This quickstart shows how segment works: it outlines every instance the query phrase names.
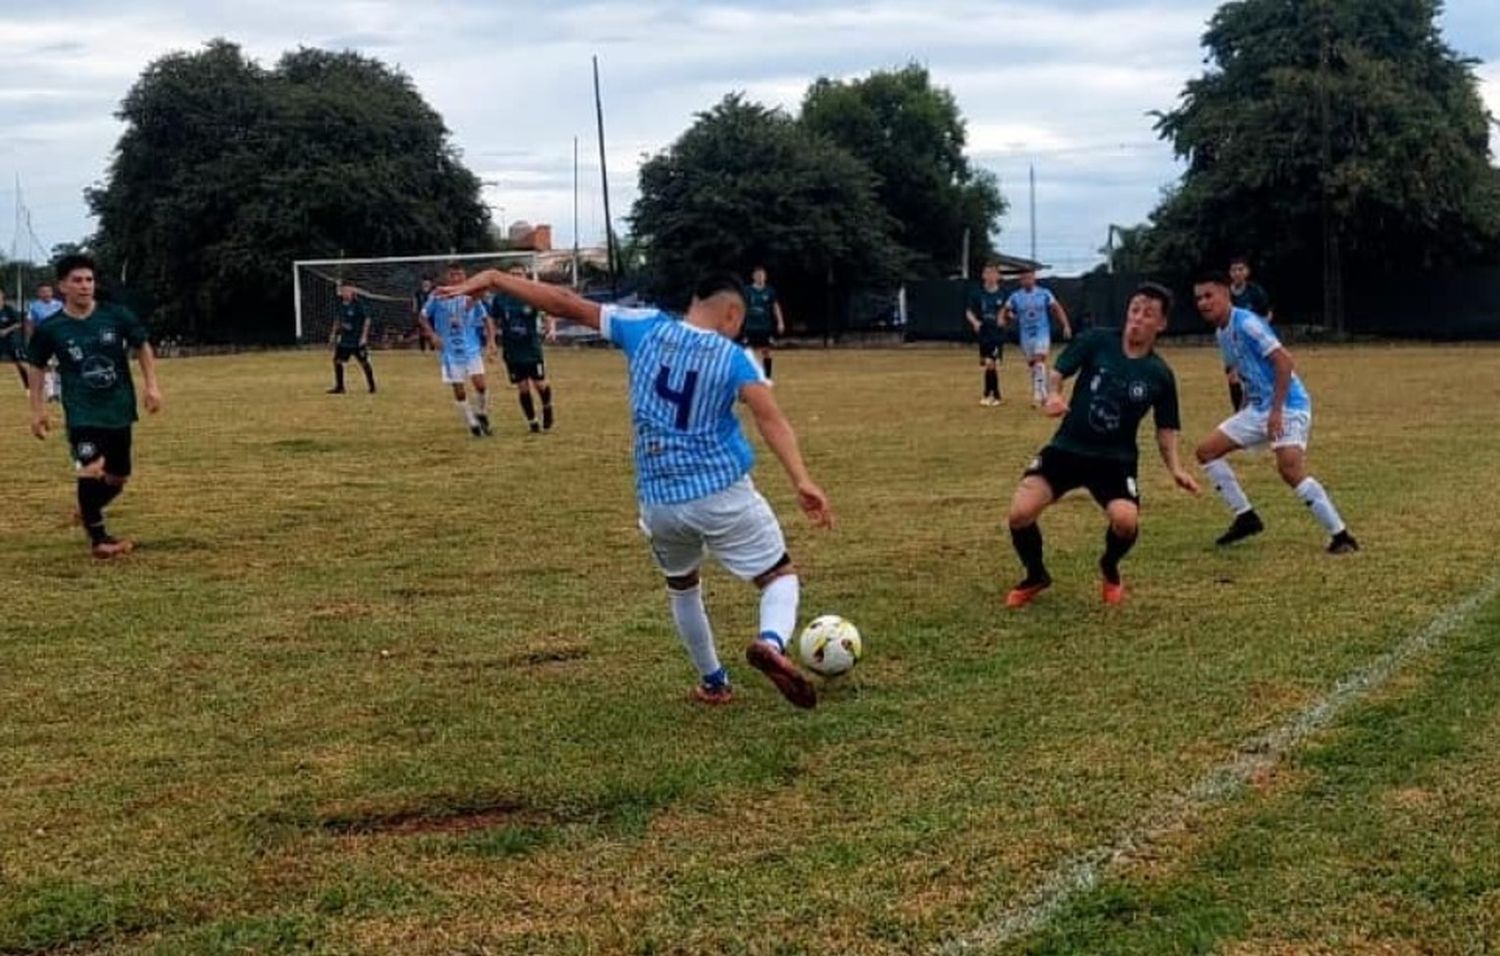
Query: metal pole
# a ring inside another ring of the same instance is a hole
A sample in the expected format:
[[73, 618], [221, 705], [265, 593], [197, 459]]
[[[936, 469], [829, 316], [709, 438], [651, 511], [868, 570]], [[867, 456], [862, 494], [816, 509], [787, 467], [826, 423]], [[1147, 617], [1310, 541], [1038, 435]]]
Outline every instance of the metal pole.
[[1033, 262], [1037, 262], [1037, 231], [1036, 208], [1036, 181], [1034, 164], [1029, 164], [1029, 171], [1030, 234], [1030, 257]]
[[299, 264], [294, 262], [293, 266], [294, 280], [294, 304], [296, 344], [300, 344], [303, 334], [303, 304]]
[[592, 58], [601, 172], [602, 189], [604, 209], [607, 252], [611, 288], [614, 295], [618, 296], [618, 274], [616, 266], [616, 249], [610, 210], [604, 128], [597, 55]]
[[576, 135], [573, 139], [573, 235], [572, 284], [575, 289], [579, 286], [579, 254], [580, 248], [579, 229], [579, 141]]

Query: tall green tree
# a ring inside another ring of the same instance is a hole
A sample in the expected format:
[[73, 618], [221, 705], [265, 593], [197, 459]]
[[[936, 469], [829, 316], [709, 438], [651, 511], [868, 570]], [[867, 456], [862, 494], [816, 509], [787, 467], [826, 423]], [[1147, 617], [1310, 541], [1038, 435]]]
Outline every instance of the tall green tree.
[[640, 170], [640, 194], [632, 209], [632, 227], [651, 286], [668, 296], [682, 293], [706, 269], [719, 268], [747, 272], [754, 264], [766, 264], [779, 290], [799, 308], [787, 310], [794, 318], [824, 313], [829, 286], [844, 292], [857, 285], [887, 285], [896, 282], [903, 265], [891, 235], [895, 224], [877, 202], [875, 177], [864, 164], [824, 138], [811, 133], [784, 114], [732, 94], [698, 118], [667, 150], [649, 159]]
[[1455, 264], [1496, 255], [1500, 234], [1500, 182], [1489, 162], [1490, 124], [1471, 65], [1444, 42], [1437, 29], [1438, 0], [1236, 0], [1219, 7], [1203, 39], [1211, 64], [1207, 73], [1187, 83], [1180, 107], [1161, 116], [1157, 128], [1189, 167], [1153, 214], [1151, 232], [1142, 239], [1148, 258], [1157, 266], [1190, 268], [1195, 261], [1221, 262], [1234, 251], [1250, 252], [1292, 290], [1318, 290], [1324, 263], [1330, 265], [1330, 303], [1335, 312], [1344, 274]]
[[302, 49], [284, 55], [274, 69], [265, 70], [228, 41], [215, 40], [198, 52], [168, 54], [149, 65], [125, 98], [117, 115], [126, 123], [104, 185], [88, 194], [100, 228], [91, 243], [108, 273], [124, 275], [158, 303], [155, 325], [192, 339], [274, 341], [292, 334], [290, 265], [295, 258], [388, 255], [485, 249], [488, 212], [479, 199], [479, 180], [463, 167], [439, 115], [427, 105], [406, 75], [358, 54]]
[[993, 234], [1006, 207], [993, 174], [973, 168], [965, 154], [966, 126], [951, 91], [933, 85], [926, 67], [912, 64], [898, 70], [878, 71], [854, 82], [820, 78], [806, 91], [800, 120], [809, 131], [826, 136], [864, 162], [879, 178], [878, 196], [882, 206], [898, 221], [896, 239], [909, 253], [913, 270], [921, 276], [949, 275], [961, 267], [965, 231], [969, 232], [971, 271], [993, 252]]

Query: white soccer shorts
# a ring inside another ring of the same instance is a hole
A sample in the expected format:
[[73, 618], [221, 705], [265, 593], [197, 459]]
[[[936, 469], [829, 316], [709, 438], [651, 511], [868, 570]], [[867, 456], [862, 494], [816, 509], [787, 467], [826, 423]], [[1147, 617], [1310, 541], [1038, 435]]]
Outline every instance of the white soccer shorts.
[[674, 504], [641, 504], [640, 527], [647, 538], [658, 568], [668, 577], [680, 577], [699, 570], [705, 555], [710, 555], [731, 573], [742, 580], [750, 581], [775, 567], [787, 551], [783, 532], [772, 509], [747, 476], [720, 492], [692, 501]]
[[485, 365], [482, 357], [476, 355], [465, 361], [461, 359], [451, 359], [445, 356], [441, 361], [442, 379], [445, 384], [463, 384], [471, 378], [485, 374]]
[[1219, 425], [1218, 429], [1243, 449], [1257, 449], [1268, 445], [1273, 449], [1287, 447], [1308, 448], [1312, 420], [1310, 411], [1288, 409], [1283, 412], [1283, 429], [1281, 438], [1272, 441], [1267, 430], [1268, 412], [1245, 407]]
[[1034, 335], [1023, 335], [1020, 340], [1022, 354], [1028, 359], [1039, 356], [1046, 357], [1050, 352], [1051, 345], [1050, 334]]

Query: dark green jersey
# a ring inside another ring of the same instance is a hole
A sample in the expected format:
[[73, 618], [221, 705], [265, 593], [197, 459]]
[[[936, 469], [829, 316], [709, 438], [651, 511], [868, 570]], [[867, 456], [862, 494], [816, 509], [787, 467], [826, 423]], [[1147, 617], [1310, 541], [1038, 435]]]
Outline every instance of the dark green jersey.
[[145, 326], [128, 308], [99, 302], [90, 316], [79, 319], [63, 310], [35, 330], [29, 344], [28, 359], [33, 366], [43, 367], [55, 356], [61, 379], [63, 404], [68, 427], [125, 428], [137, 420], [136, 397], [128, 362], [128, 349], [144, 344], [149, 336]]
[[1253, 282], [1248, 282], [1241, 290], [1235, 291], [1231, 286], [1231, 299], [1234, 307], [1246, 309], [1263, 318], [1267, 317], [1270, 313], [1271, 307], [1271, 298], [1264, 288]]
[[337, 342], [339, 346], [352, 349], [360, 346], [368, 316], [363, 301], [357, 297], [347, 303], [340, 298], [337, 303], [336, 314]]
[[509, 364], [538, 364], [543, 361], [541, 336], [538, 325], [539, 313], [534, 307], [506, 294], [495, 294], [490, 303], [490, 313], [497, 326], [504, 360]]
[[1007, 298], [1007, 294], [999, 287], [992, 291], [985, 289], [982, 285], [971, 290], [965, 310], [979, 320], [981, 327], [979, 333], [981, 337], [990, 338], [997, 337], [1001, 331], [998, 320], [999, 314]]
[[743, 327], [744, 334], [755, 333], [769, 334], [775, 330], [775, 313], [776, 293], [772, 286], [757, 287], [752, 285], [746, 288], [747, 309]]
[[0, 307], [0, 336], [22, 335], [23, 327], [23, 318], [9, 303]]
[[1165, 361], [1153, 351], [1138, 359], [1126, 356], [1119, 330], [1098, 329], [1075, 338], [1056, 361], [1055, 369], [1066, 378], [1077, 375], [1068, 411], [1050, 446], [1072, 453], [1135, 463], [1138, 457], [1137, 428], [1149, 409], [1153, 411], [1157, 429], [1180, 430], [1181, 424], [1175, 376]]

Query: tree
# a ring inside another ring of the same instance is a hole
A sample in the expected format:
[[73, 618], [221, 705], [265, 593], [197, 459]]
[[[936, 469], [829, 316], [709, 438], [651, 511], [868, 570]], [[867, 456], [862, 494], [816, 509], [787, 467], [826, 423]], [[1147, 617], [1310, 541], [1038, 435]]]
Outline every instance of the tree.
[[1325, 264], [1329, 280], [1325, 301], [1329, 320], [1339, 322], [1340, 264], [1352, 273], [1451, 265], [1495, 255], [1500, 244], [1500, 182], [1490, 164], [1488, 141], [1491, 121], [1480, 98], [1471, 64], [1443, 42], [1436, 27], [1439, 0], [1235, 0], [1218, 9], [1203, 40], [1213, 67], [1187, 84], [1180, 107], [1159, 117], [1157, 128], [1188, 166], [1181, 182], [1153, 212], [1151, 232], [1141, 240], [1147, 257], [1159, 266], [1186, 268], [1199, 261], [1223, 262], [1232, 252], [1252, 252], [1288, 291], [1318, 289]]
[[479, 181], [463, 167], [439, 116], [424, 102], [406, 75], [358, 54], [302, 49], [287, 54], [269, 72], [250, 60], [233, 43], [216, 39], [199, 52], [168, 54], [149, 65], [125, 98], [117, 115], [126, 123], [104, 185], [87, 195], [100, 227], [91, 243], [108, 273], [124, 273], [160, 305], [153, 324], [192, 339], [273, 341], [291, 336], [291, 263], [295, 258], [484, 249], [488, 212], [479, 199]]
[[789, 316], [825, 313], [829, 286], [844, 292], [856, 285], [892, 285], [902, 266], [891, 236], [894, 223], [877, 202], [875, 178], [861, 162], [783, 114], [732, 94], [704, 114], [665, 151], [649, 159], [640, 170], [640, 193], [630, 217], [650, 286], [667, 297], [680, 296], [704, 270], [718, 268], [746, 273], [755, 263], [767, 266], [783, 296], [793, 303]]
[[899, 70], [874, 72], [868, 77], [850, 82], [820, 78], [808, 89], [802, 105], [801, 122], [809, 131], [826, 136], [864, 162], [879, 178], [878, 196], [882, 206], [898, 221], [896, 238], [910, 254], [914, 271], [925, 276], [949, 275], [961, 266], [965, 230], [970, 234], [970, 271], [993, 253], [992, 235], [1006, 206], [992, 173], [972, 168], [965, 154], [966, 128], [954, 98], [947, 89], [933, 86], [926, 68], [913, 64]]

